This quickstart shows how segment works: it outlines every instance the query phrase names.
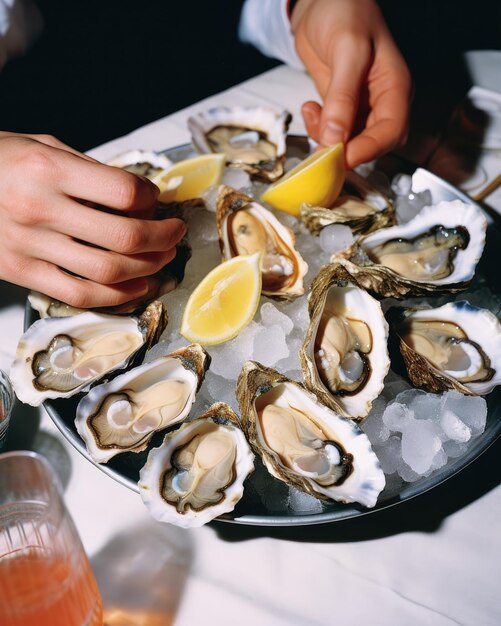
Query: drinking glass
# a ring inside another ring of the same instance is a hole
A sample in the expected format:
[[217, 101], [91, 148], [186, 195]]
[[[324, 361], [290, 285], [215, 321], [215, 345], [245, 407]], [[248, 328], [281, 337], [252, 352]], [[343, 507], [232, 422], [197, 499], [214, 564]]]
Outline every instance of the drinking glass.
[[58, 481], [48, 462], [35, 452], [23, 452], [0, 453], [0, 625], [5, 626], [103, 626], [101, 597], [89, 562], [73, 522], [63, 502]]
[[14, 394], [9, 380], [6, 374], [0, 369], [0, 453], [4, 447], [5, 447], [9, 425], [10, 417], [14, 402]]

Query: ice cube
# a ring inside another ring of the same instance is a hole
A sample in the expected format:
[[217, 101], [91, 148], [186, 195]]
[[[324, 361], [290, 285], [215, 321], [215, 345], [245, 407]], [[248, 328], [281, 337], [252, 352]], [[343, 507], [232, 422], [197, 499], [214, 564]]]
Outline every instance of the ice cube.
[[397, 471], [398, 463], [401, 457], [401, 441], [400, 437], [396, 435], [392, 435], [384, 444], [376, 449], [376, 453], [384, 473], [387, 474], [391, 474]]
[[390, 431], [402, 432], [414, 417], [413, 411], [408, 409], [405, 405], [395, 402], [387, 406], [382, 416], [383, 421]]
[[261, 328], [254, 341], [252, 359], [257, 361], [266, 366], [274, 366], [280, 360], [289, 356], [289, 349], [287, 345], [286, 336], [282, 327], [276, 324], [271, 326]]
[[218, 236], [216, 225], [215, 217], [213, 213], [201, 207], [192, 207], [187, 213], [189, 241], [192, 248], [197, 248], [201, 245], [204, 245], [208, 242], [217, 240]]
[[378, 398], [373, 403], [371, 411], [368, 416], [364, 421], [361, 427], [368, 437], [372, 445], [381, 445], [390, 437], [390, 431], [386, 424], [382, 420], [382, 415], [386, 407], [385, 399]]
[[482, 433], [485, 429], [487, 414], [487, 404], [484, 398], [477, 396], [466, 396], [454, 390], [450, 390], [443, 395], [442, 411], [450, 410], [465, 424], [470, 428], [472, 437]]
[[319, 499], [312, 496], [293, 487], [289, 487], [289, 492], [288, 501], [289, 507], [292, 511], [304, 513], [321, 513], [323, 509], [322, 503]]
[[250, 183], [250, 177], [248, 173], [242, 169], [238, 168], [231, 167], [227, 167], [224, 172], [221, 184], [229, 186], [237, 190], [239, 190], [245, 187], [248, 187]]
[[413, 420], [406, 425], [402, 435], [402, 459], [413, 471], [423, 476], [431, 467], [434, 457], [441, 448], [442, 444], [439, 436], [437, 427], [429, 421], [421, 420]]
[[241, 370], [243, 362], [252, 358], [253, 348], [255, 338], [260, 329], [260, 325], [252, 320], [249, 325], [235, 338], [222, 344], [210, 348], [210, 353], [212, 358], [211, 367], [211, 371], [216, 374], [230, 380], [236, 380]]
[[440, 447], [440, 449], [435, 456], [432, 462], [429, 473], [433, 472], [442, 467], [447, 463], [448, 457], [444, 449]]
[[422, 476], [418, 473], [411, 469], [403, 459], [399, 459], [398, 465], [397, 467], [397, 471], [400, 477], [406, 482], [410, 483], [415, 482], [421, 478]]
[[293, 330], [294, 324], [290, 317], [283, 313], [274, 305], [270, 302], [266, 302], [261, 306], [260, 313], [262, 323], [266, 326], [279, 325], [287, 336]]
[[[427, 419], [432, 421], [435, 423], [439, 423], [439, 417], [441, 412], [442, 402], [442, 395], [423, 392], [412, 396], [409, 394], [401, 394], [401, 398], [409, 398], [408, 406], [413, 410], [416, 418], [419, 419]], [[400, 403], [403, 400], [399, 399]]]
[[443, 443], [443, 448], [445, 452], [449, 458], [456, 458], [462, 456], [466, 452], [468, 447], [466, 443], [457, 442], [452, 440], [448, 440]]
[[466, 424], [462, 422], [456, 414], [449, 409], [446, 408], [441, 414], [440, 423], [443, 431], [448, 438], [455, 441], [466, 443], [471, 437], [471, 430]]
[[217, 198], [219, 189], [219, 185], [217, 185], [206, 188], [201, 194], [206, 206], [207, 210], [215, 214], [216, 208]]
[[319, 244], [323, 251], [331, 255], [352, 245], [354, 241], [353, 233], [350, 227], [342, 224], [331, 224], [322, 229], [319, 236]]

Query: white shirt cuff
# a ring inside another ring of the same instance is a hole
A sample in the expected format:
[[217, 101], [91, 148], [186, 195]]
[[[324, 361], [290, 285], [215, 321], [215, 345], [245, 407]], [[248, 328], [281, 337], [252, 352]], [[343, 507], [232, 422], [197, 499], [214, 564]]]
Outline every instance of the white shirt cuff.
[[267, 56], [279, 59], [291, 67], [304, 70], [304, 66], [295, 50], [294, 39], [287, 13], [288, 0], [246, 0], [242, 10], [239, 27], [239, 37], [242, 42], [252, 44], [262, 53]]

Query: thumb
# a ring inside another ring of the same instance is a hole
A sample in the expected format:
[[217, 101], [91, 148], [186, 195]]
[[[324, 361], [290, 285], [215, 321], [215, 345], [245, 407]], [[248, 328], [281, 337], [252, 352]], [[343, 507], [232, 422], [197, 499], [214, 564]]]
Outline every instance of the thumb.
[[363, 45], [367, 51], [361, 51], [360, 45], [344, 42], [342, 47], [336, 46], [337, 53], [331, 64], [331, 77], [327, 91], [324, 97], [324, 103], [320, 121], [320, 143], [326, 146], [341, 142], [347, 142], [352, 132], [358, 108], [361, 89], [366, 78], [370, 62], [371, 53], [369, 44]]

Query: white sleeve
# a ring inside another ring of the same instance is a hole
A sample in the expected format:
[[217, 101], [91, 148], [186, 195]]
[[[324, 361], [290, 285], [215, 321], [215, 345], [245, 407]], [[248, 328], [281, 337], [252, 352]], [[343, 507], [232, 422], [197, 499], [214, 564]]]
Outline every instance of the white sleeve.
[[41, 31], [43, 22], [40, 13], [34, 4], [29, 0], [0, 0], [0, 70], [9, 58], [23, 54], [34, 41]]
[[250, 43], [267, 56], [276, 58], [297, 69], [305, 69], [295, 49], [294, 38], [287, 13], [288, 0], [246, 0], [242, 10], [239, 28], [239, 37], [242, 42]]

